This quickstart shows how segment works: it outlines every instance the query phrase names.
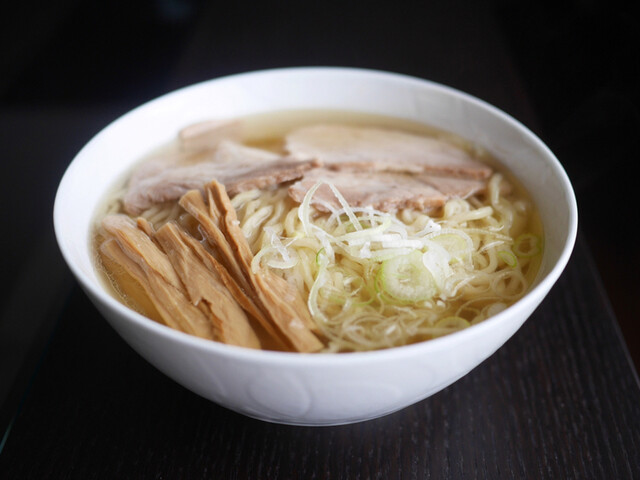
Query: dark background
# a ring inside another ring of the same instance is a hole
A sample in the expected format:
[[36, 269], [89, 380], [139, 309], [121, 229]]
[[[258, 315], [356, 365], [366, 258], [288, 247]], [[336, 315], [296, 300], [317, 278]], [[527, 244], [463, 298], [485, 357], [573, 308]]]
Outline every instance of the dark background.
[[[483, 98], [521, 119], [552, 148], [570, 175], [578, 197], [581, 230], [587, 237], [630, 350], [638, 365], [640, 348], [636, 298], [640, 292], [636, 166], [640, 125], [638, 18], [626, 7], [602, 0], [559, 2], [551, 8], [536, 2], [406, 2], [346, 5], [256, 2], [213, 3], [196, 0], [161, 0], [90, 2], [63, 0], [52, 2], [25, 0], [0, 17], [0, 128], [2, 190], [4, 245], [3, 272], [15, 272], [27, 258], [26, 247], [33, 243], [49, 220], [56, 183], [74, 154], [97, 131], [129, 109], [175, 88], [218, 76], [257, 69], [303, 65], [355, 66], [395, 71], [442, 82]], [[509, 71], [495, 69], [480, 82], [467, 67], [485, 61], [489, 70], [496, 55], [508, 56]], [[52, 118], [64, 118], [86, 111], [86, 123], [70, 132]], [[517, 83], [522, 97], [506, 103], [499, 93], [505, 83]], [[452, 41], [459, 46], [454, 58], [444, 46]], [[11, 294], [11, 287], [3, 290], [3, 305]], [[207, 50], [194, 47], [205, 43], [211, 47]]]
[[[0, 298], [0, 478], [101, 478], [184, 476], [189, 472], [243, 478], [242, 472], [287, 479], [295, 471], [303, 478], [370, 477], [390, 478], [395, 471], [438, 478], [528, 478], [638, 478], [638, 384], [612, 323], [590, 252], [635, 363], [640, 367], [640, 336], [636, 312], [640, 287], [636, 185], [640, 123], [639, 22], [629, 6], [596, 0], [553, 3], [552, 7], [535, 2], [452, 0], [383, 3], [237, 2], [221, 3], [197, 0], [157, 0], [100, 2], [25, 0], [17, 4], [3, 3], [0, 18], [0, 156], [3, 287]], [[578, 198], [580, 221], [576, 253], [552, 293], [514, 338], [471, 374], [437, 395], [386, 418], [342, 428], [306, 429], [267, 424], [236, 415], [181, 388], [138, 357], [97, 314], [72, 279], [59, 254], [52, 231], [52, 205], [58, 181], [75, 154], [98, 131], [131, 108], [174, 89], [213, 77], [265, 68], [305, 65], [352, 66], [394, 71], [441, 82], [484, 99], [524, 122], [550, 146], [570, 175]], [[1, 434], [11, 432], [3, 450]]]

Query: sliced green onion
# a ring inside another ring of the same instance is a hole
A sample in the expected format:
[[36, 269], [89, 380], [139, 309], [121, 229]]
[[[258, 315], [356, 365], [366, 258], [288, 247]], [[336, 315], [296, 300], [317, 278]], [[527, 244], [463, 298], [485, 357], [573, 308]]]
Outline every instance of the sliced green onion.
[[335, 238], [337, 241], [350, 242], [361, 239], [365, 239], [370, 238], [383, 233], [391, 224], [391, 219], [388, 217], [386, 217], [383, 222], [383, 223], [374, 227], [370, 227], [364, 230], [362, 229], [349, 232]]
[[323, 246], [316, 254], [315, 260], [317, 267], [326, 266], [328, 262], [328, 259], [326, 254], [326, 250]]
[[446, 249], [439, 244], [430, 240], [426, 240], [425, 243], [427, 248], [426, 252], [422, 255], [422, 262], [424, 266], [431, 274], [438, 289], [442, 290], [445, 286], [446, 279], [450, 276], [452, 271], [450, 266], [451, 256]]
[[417, 250], [407, 255], [399, 256], [390, 259], [384, 262], [381, 267], [380, 272], [381, 287], [385, 293], [398, 300], [408, 302], [416, 302], [431, 299], [437, 292], [437, 288], [433, 277], [429, 270], [423, 264], [421, 251]]
[[351, 207], [343, 196], [333, 184], [325, 182], [321, 182], [327, 184], [332, 191], [334, 195], [343, 208], [349, 219], [353, 225], [356, 230], [362, 230], [362, 227]]
[[314, 226], [317, 230], [317, 227], [311, 223], [310, 218], [310, 207], [311, 201], [313, 196], [317, 190], [322, 184], [322, 182], [318, 182], [307, 192], [298, 210], [298, 217], [300, 220], [305, 234], [309, 236]]
[[529, 258], [540, 254], [542, 250], [542, 241], [540, 237], [530, 233], [525, 233], [516, 238], [513, 248], [514, 253], [519, 257], [524, 258]]
[[319, 291], [326, 281], [327, 262], [319, 264], [319, 271], [311, 288], [307, 302], [308, 307], [311, 314], [314, 319], [324, 322], [326, 321], [326, 316], [322, 312], [318, 304]]
[[511, 252], [506, 250], [502, 250], [502, 251], [497, 252], [498, 257], [508, 266], [512, 268], [515, 268], [518, 264], [518, 262], [516, 256]]
[[465, 257], [469, 257], [473, 248], [473, 243], [470, 237], [461, 232], [459, 233], [445, 233], [434, 236], [430, 236], [430, 240], [440, 245], [448, 251], [451, 256], [453, 261], [463, 261]]

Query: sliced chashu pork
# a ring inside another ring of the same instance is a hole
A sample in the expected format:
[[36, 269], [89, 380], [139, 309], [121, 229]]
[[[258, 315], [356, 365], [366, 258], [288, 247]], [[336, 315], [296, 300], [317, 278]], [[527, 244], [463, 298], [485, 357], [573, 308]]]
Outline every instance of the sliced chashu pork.
[[474, 159], [464, 150], [454, 145], [438, 139], [381, 128], [338, 125], [316, 125], [299, 128], [286, 135], [285, 149], [296, 158], [315, 158], [328, 168], [338, 170], [386, 171], [412, 173], [426, 173], [467, 178], [485, 179], [489, 177], [492, 171], [490, 167]]
[[181, 149], [184, 151], [195, 152], [214, 148], [220, 143], [225, 140], [230, 140], [239, 141], [242, 133], [242, 123], [237, 120], [208, 120], [190, 125], [180, 130], [178, 134]]
[[288, 192], [291, 198], [301, 203], [309, 190], [319, 182], [323, 182], [313, 195], [311, 202], [319, 211], [328, 211], [341, 208], [338, 198], [327, 184], [332, 184], [352, 207], [371, 207], [386, 212], [409, 208], [421, 210], [429, 210], [443, 206], [446, 201], [452, 198], [466, 198], [474, 194], [484, 192], [487, 184], [485, 180], [463, 179], [451, 177], [440, 177], [424, 174], [409, 174], [388, 172], [336, 171], [319, 168], [309, 172], [300, 180], [290, 186]]
[[298, 181], [289, 187], [288, 193], [296, 201], [301, 203], [309, 190], [319, 182], [325, 182], [317, 189], [312, 198], [311, 202], [319, 211], [328, 211], [341, 208], [338, 199], [327, 183], [329, 183], [337, 189], [351, 207], [365, 207], [370, 206], [381, 211], [390, 211], [405, 208], [415, 208], [421, 210], [442, 206], [446, 200], [445, 196], [439, 191], [407, 174], [371, 172], [334, 171], [325, 169], [314, 169]]
[[152, 161], [143, 162], [136, 168], [131, 177], [130, 184], [135, 184], [144, 179], [156, 175], [166, 168], [191, 165], [211, 160], [212, 152], [220, 143], [230, 140], [235, 141], [240, 141], [242, 130], [242, 123], [237, 120], [208, 120], [189, 125], [178, 132], [179, 151], [174, 153], [161, 154], [154, 157]]
[[230, 141], [223, 141], [211, 152], [203, 152], [191, 154], [180, 154], [168, 157], [162, 156], [143, 163], [133, 172], [123, 201], [125, 212], [136, 215], [157, 204], [177, 200], [188, 191], [193, 189], [202, 190], [205, 184], [214, 179], [223, 184], [231, 195], [247, 190], [266, 187], [301, 178], [303, 173], [318, 165], [316, 160], [297, 160], [283, 157], [268, 151], [249, 147]]

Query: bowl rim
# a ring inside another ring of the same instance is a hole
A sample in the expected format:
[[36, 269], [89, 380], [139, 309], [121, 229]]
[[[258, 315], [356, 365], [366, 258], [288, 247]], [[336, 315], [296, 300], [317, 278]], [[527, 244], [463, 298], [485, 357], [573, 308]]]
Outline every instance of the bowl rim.
[[[179, 342], [190, 348], [207, 351], [245, 361], [267, 361], [271, 364], [281, 364], [305, 366], [355, 364], [374, 361], [379, 362], [415, 355], [426, 351], [454, 348], [453, 344], [463, 342], [467, 337], [481, 335], [483, 331], [494, 328], [503, 323], [517, 310], [533, 310], [540, 302], [559, 278], [570, 258], [577, 237], [578, 213], [575, 194], [567, 173], [557, 158], [541, 139], [522, 123], [505, 112], [479, 98], [452, 87], [429, 80], [400, 73], [364, 68], [324, 66], [263, 69], [223, 76], [203, 81], [174, 90], [141, 104], [113, 120], [93, 136], [72, 159], [61, 179], [54, 199], [53, 218], [55, 235], [60, 250], [66, 263], [82, 287], [94, 301], [98, 299], [126, 320], [167, 340]], [[537, 147], [544, 154], [546, 162], [553, 170], [563, 188], [563, 192], [569, 211], [566, 239], [557, 260], [548, 273], [539, 279], [536, 285], [521, 298], [501, 312], [469, 328], [438, 338], [418, 343], [379, 350], [342, 353], [308, 353], [256, 350], [203, 339], [178, 331], [149, 319], [125, 306], [108, 293], [99, 281], [92, 281], [74, 261], [63, 233], [65, 220], [63, 214], [61, 204], [74, 170], [89, 148], [103, 133], [141, 110], [146, 109], [192, 90], [202, 88], [222, 82], [238, 81], [244, 78], [279, 75], [328, 75], [365, 76], [431, 88], [471, 103], [506, 121]]]

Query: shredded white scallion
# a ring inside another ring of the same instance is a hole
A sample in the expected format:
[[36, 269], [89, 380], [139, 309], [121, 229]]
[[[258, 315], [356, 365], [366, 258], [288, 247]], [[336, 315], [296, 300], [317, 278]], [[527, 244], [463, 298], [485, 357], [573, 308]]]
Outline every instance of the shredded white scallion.
[[[268, 219], [264, 207], [279, 202], [291, 202], [284, 188], [271, 194], [263, 202], [253, 194], [244, 194], [243, 201], [233, 198], [242, 224], [262, 229], [262, 235], [252, 235], [254, 255], [252, 269], [270, 268], [298, 287], [307, 301], [309, 311], [327, 340], [326, 352], [367, 350], [389, 347], [440, 336], [483, 320], [505, 308], [526, 291], [530, 277], [535, 273], [536, 255], [541, 252], [541, 237], [520, 230], [517, 245], [509, 234], [517, 215], [524, 215], [521, 201], [512, 202], [500, 194], [500, 177], [490, 181], [486, 203], [478, 198], [451, 200], [434, 218], [423, 212], [383, 212], [370, 207], [350, 206], [335, 186], [326, 182], [318, 182], [309, 190], [300, 204], [283, 208], [276, 207]], [[325, 213], [314, 207], [320, 200], [313, 197], [325, 183], [335, 196], [340, 208], [325, 202], [321, 204]], [[441, 319], [448, 319], [446, 324], [435, 325]], [[246, 210], [240, 207], [258, 201]]]

